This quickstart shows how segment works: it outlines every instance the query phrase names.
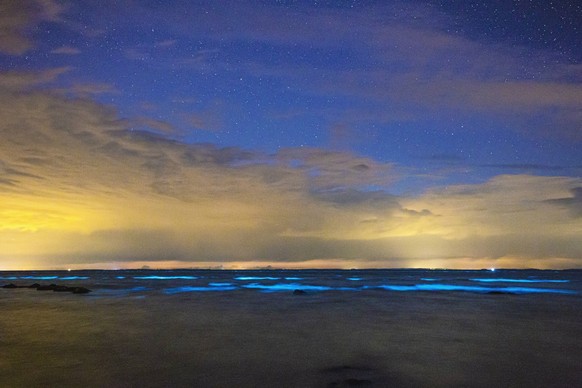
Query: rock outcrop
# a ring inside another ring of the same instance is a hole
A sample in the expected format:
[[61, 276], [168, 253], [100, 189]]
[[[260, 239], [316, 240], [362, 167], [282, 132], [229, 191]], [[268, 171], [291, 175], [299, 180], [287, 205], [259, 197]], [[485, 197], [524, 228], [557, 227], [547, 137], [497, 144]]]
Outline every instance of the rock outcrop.
[[41, 285], [37, 283], [32, 284], [28, 286], [18, 286], [12, 283], [1, 286], [1, 287], [6, 289], [25, 288], [35, 289], [38, 291], [68, 292], [76, 294], [86, 294], [92, 292], [90, 289], [83, 287], [79, 287], [77, 286], [73, 287], [61, 285], [54, 284], [46, 285]]

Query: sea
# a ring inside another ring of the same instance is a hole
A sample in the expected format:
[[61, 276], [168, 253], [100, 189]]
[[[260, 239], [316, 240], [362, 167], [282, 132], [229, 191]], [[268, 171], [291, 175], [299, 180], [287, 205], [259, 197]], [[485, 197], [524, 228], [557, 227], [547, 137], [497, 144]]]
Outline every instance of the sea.
[[[293, 270], [266, 269], [246, 270], [147, 270], [1, 271], [0, 286], [14, 284], [20, 288], [0, 288], [0, 387], [354, 387], [582, 387], [582, 270], [435, 270], [415, 269]], [[40, 291], [26, 287], [35, 283], [89, 288], [91, 293]]]

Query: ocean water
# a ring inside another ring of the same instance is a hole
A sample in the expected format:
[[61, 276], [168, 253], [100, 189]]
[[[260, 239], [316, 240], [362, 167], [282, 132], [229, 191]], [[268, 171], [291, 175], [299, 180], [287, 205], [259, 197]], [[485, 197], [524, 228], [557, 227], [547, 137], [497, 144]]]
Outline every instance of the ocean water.
[[[60, 386], [65, 387], [301, 387], [582, 387], [582, 271], [497, 270], [493, 271], [401, 270], [129, 270], [125, 271], [56, 271], [0, 272], [0, 285], [11, 283], [22, 286], [38, 283], [89, 287], [93, 292], [81, 295], [24, 288], [0, 290], [0, 387]], [[304, 290], [305, 295], [294, 295], [293, 290]]]

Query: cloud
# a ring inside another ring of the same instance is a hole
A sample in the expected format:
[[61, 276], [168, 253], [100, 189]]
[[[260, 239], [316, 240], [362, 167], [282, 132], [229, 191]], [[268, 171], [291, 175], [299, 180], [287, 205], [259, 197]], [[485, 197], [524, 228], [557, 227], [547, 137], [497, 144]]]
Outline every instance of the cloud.
[[33, 47], [34, 44], [29, 36], [29, 32], [40, 23], [45, 21], [56, 22], [60, 20], [61, 15], [66, 8], [52, 0], [4, 0], [0, 6], [0, 51], [10, 55], [22, 55]]
[[562, 198], [551, 199], [547, 200], [548, 203], [552, 203], [566, 208], [571, 211], [574, 216], [578, 217], [582, 217], [582, 187], [575, 187], [570, 190], [571, 196], [566, 197]]
[[[213, 100], [207, 106], [199, 107], [198, 105], [195, 109], [181, 116], [188, 126], [190, 126], [196, 130], [201, 130], [213, 132], [218, 132], [225, 129], [225, 122], [224, 118], [225, 112], [225, 105], [224, 101], [218, 100]], [[186, 100], [180, 100], [182, 101], [186, 102]]]
[[19, 93], [5, 88], [0, 94], [0, 156], [0, 240], [3, 260], [17, 261], [23, 267], [86, 265], [93, 263], [160, 261], [192, 263], [264, 262], [285, 263], [333, 262], [353, 266], [358, 263], [374, 266], [461, 266], [498, 264], [528, 266], [574, 265], [582, 256], [578, 235], [582, 227], [577, 198], [582, 181], [578, 178], [519, 175], [501, 175], [481, 184], [449, 186], [414, 196], [392, 195], [389, 190], [399, 177], [398, 167], [345, 152], [334, 152], [313, 148], [288, 148], [271, 155], [237, 148], [221, 148], [208, 144], [187, 144], [155, 133], [132, 130], [130, 122], [120, 119], [114, 109], [87, 100], [61, 97], [42, 90]]
[[[275, 6], [247, 7], [243, 2], [223, 9], [210, 9], [208, 13], [175, 15], [172, 19], [176, 32], [191, 37], [199, 29], [208, 32], [208, 40], [220, 43], [222, 55], [214, 59], [213, 68], [229, 71], [229, 47], [242, 41], [246, 44], [268, 45], [278, 59], [255, 57], [251, 60], [238, 58], [237, 70], [242, 69], [257, 77], [277, 80], [293, 86], [293, 90], [302, 95], [349, 99], [349, 109], [323, 110], [318, 113], [328, 119], [332, 134], [343, 128], [354, 128], [359, 124], [372, 122], [391, 123], [403, 121], [422, 121], [429, 125], [450, 122], [451, 118], [480, 117], [491, 124], [506, 123], [514, 130], [524, 133], [580, 141], [582, 89], [579, 66], [561, 61], [554, 53], [517, 45], [513, 42], [477, 40], [471, 36], [450, 32], [454, 20], [424, 4], [406, 4], [371, 5], [349, 11], [320, 7], [315, 9], [299, 5], [290, 10]], [[321, 56], [322, 51], [337, 60], [330, 66]], [[238, 22], [226, 25], [231, 19]]]
[[52, 55], [53, 54], [72, 55], [76, 55], [81, 53], [80, 49], [69, 46], [61, 46], [61, 47], [51, 50]]
[[[326, 121], [333, 144], [341, 146], [346, 129], [357, 136], [358, 128], [415, 121], [432, 128], [446, 127], [453, 119], [478, 119], [494, 129], [501, 123], [515, 131], [536, 136], [580, 141], [582, 88], [580, 66], [563, 62], [557, 54], [509, 42], [478, 39], [453, 30], [457, 21], [429, 5], [417, 3], [370, 4], [348, 10], [322, 6], [314, 8], [306, 4], [282, 7], [275, 4], [256, 6], [248, 2], [235, 2], [226, 7], [215, 7], [212, 2], [201, 1], [194, 7], [158, 7], [142, 4], [109, 2], [95, 11], [102, 21], [115, 25], [120, 32], [132, 26], [145, 29], [153, 27], [172, 38], [120, 48], [126, 59], [144, 60], [148, 67], [166, 71], [184, 67], [223, 76], [246, 74], [277, 84], [285, 84], [305, 105], [303, 111], [309, 111]], [[223, 112], [213, 116], [202, 110], [183, 120], [197, 129], [216, 130], [223, 127]], [[238, 49], [241, 45], [267, 48], [272, 55], [244, 57]], [[308, 103], [314, 97], [344, 101], [324, 107]], [[204, 48], [183, 49], [179, 44], [195, 38]], [[183, 58], [168, 57], [177, 48], [185, 53]], [[101, 38], [111, 38], [111, 31]], [[102, 8], [116, 11], [105, 13]]]
[[168, 40], [163, 40], [156, 43], [155, 42], [155, 47], [158, 47], [165, 48], [174, 46], [177, 42], [177, 40], [173, 39], [166, 39]]
[[66, 95], [71, 95], [75, 97], [86, 98], [90, 98], [98, 95], [107, 94], [118, 94], [121, 92], [111, 84], [101, 83], [72, 83], [71, 85], [64, 88], [52, 88], [53, 91], [57, 93], [62, 93]]
[[132, 121], [136, 126], [142, 126], [155, 131], [166, 134], [171, 134], [176, 133], [176, 128], [171, 124], [161, 120], [157, 120], [145, 117], [134, 118]]
[[54, 81], [60, 76], [72, 70], [72, 67], [61, 67], [57, 68], [49, 69], [38, 72], [21, 72], [17, 71], [1, 72], [0, 75], [0, 90], [7, 91], [7, 90], [16, 91], [21, 91], [41, 85], [50, 83]]

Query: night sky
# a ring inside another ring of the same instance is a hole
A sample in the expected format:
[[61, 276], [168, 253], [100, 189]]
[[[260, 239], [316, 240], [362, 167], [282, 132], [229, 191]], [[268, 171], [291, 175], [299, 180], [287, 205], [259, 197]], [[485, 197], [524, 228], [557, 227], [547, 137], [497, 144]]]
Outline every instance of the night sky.
[[258, 266], [288, 267], [582, 268], [582, 5], [574, 1], [282, 1], [0, 0], [0, 269], [190, 267], [248, 268]]

